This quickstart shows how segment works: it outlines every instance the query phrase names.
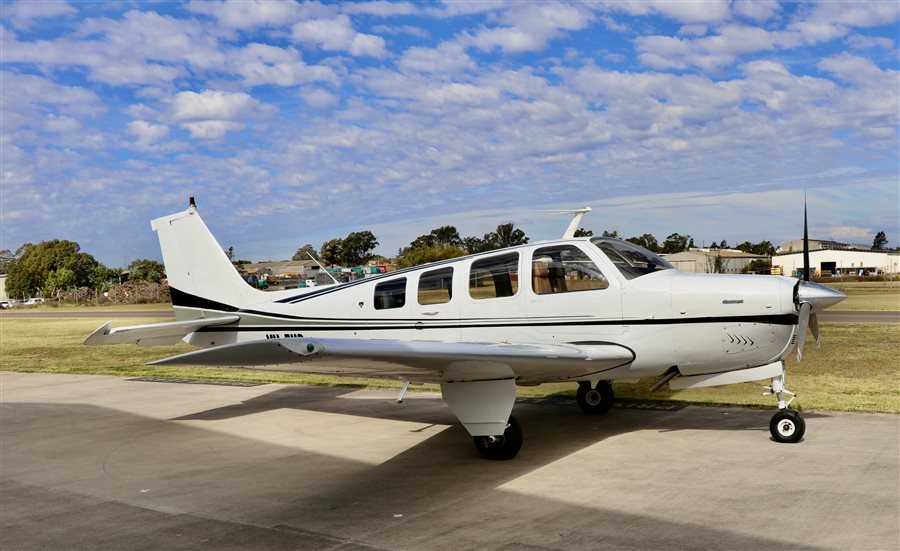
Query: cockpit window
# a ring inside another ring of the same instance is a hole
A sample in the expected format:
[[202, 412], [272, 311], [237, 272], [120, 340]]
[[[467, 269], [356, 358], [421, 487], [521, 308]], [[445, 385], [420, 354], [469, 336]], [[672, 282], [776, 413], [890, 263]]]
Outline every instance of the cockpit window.
[[626, 279], [631, 279], [661, 270], [674, 269], [672, 265], [656, 254], [639, 246], [623, 240], [608, 238], [593, 238], [591, 242], [604, 252]]

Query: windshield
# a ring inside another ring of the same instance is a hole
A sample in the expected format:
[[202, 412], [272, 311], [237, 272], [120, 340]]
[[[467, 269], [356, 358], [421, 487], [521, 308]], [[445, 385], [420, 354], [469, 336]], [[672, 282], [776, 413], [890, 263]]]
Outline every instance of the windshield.
[[619, 239], [607, 238], [592, 238], [591, 242], [604, 252], [626, 279], [631, 279], [661, 270], [674, 269], [672, 265], [654, 253], [637, 245]]

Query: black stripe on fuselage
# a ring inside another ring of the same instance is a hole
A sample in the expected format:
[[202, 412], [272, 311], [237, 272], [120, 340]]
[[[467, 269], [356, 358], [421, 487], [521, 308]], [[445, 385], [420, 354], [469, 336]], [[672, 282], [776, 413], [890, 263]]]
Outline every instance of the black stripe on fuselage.
[[[667, 319], [615, 320], [555, 321], [548, 320], [538, 321], [524, 319], [520, 321], [493, 321], [486, 319], [476, 322], [437, 323], [429, 324], [411, 324], [407, 323], [392, 325], [364, 324], [324, 325], [276, 325], [216, 326], [200, 328], [197, 332], [256, 332], [279, 331], [305, 332], [316, 331], [369, 331], [447, 329], [507, 328], [538, 327], [576, 327], [609, 326], [664, 325], [739, 323], [761, 323], [773, 325], [797, 325], [798, 317], [792, 313], [782, 315], [704, 317]], [[351, 322], [358, 321], [349, 319], [344, 321]]]

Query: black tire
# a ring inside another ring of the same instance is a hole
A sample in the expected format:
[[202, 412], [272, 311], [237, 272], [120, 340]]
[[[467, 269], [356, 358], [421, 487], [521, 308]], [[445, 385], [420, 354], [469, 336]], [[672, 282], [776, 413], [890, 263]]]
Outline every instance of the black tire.
[[601, 415], [607, 413], [612, 407], [614, 399], [614, 392], [611, 385], [608, 381], [600, 381], [597, 385], [596, 390], [591, 388], [590, 383], [586, 382], [579, 383], [576, 399], [578, 405], [585, 413], [595, 415]]
[[502, 435], [496, 436], [477, 436], [473, 437], [474, 444], [478, 452], [483, 458], [493, 460], [508, 460], [514, 458], [521, 449], [523, 441], [523, 437], [521, 428], [517, 420], [511, 416], [508, 421], [507, 427]]
[[774, 414], [770, 422], [770, 432], [774, 440], [780, 443], [795, 443], [800, 441], [803, 437], [805, 433], [805, 422], [802, 416], [795, 410], [786, 408], [780, 410]]

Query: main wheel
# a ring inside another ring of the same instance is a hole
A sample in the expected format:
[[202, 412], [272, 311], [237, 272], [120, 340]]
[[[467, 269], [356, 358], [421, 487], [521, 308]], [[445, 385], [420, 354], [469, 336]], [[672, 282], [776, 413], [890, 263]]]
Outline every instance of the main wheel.
[[786, 408], [780, 410], [774, 414], [770, 422], [770, 432], [774, 440], [781, 443], [795, 443], [801, 440], [805, 432], [805, 422], [801, 416], [796, 410]]
[[614, 394], [611, 384], [607, 381], [600, 381], [595, 388], [591, 388], [590, 382], [580, 382], [576, 396], [576, 400], [579, 406], [585, 413], [592, 414], [605, 414], [610, 410], [613, 404]]
[[498, 460], [508, 460], [514, 458], [521, 448], [523, 439], [521, 428], [517, 420], [511, 416], [508, 421], [507, 427], [502, 435], [494, 436], [477, 436], [473, 437], [475, 447], [480, 455], [485, 459]]

